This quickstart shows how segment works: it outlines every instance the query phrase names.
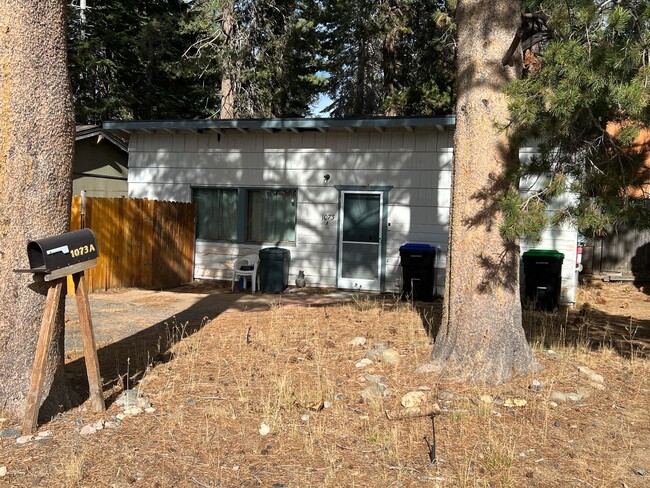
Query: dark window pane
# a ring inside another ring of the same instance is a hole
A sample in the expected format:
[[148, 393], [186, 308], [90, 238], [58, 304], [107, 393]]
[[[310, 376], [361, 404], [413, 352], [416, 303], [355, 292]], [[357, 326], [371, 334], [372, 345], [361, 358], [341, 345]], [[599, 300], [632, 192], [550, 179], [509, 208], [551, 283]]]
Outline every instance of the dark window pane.
[[196, 207], [197, 226], [196, 227], [197, 238], [202, 239], [227, 240], [235, 241], [237, 238], [237, 190], [229, 189], [195, 189], [193, 193], [193, 197]]
[[295, 242], [296, 213], [296, 190], [248, 190], [248, 240], [258, 242]]

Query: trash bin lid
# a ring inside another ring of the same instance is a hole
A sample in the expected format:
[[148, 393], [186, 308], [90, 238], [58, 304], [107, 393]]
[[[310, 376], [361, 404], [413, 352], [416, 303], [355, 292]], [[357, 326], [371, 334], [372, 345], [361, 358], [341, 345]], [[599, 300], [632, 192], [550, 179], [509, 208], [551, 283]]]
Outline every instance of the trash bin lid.
[[523, 253], [523, 257], [541, 257], [550, 258], [563, 259], [565, 255], [556, 250], [531, 249]]
[[417, 243], [406, 243], [399, 248], [400, 251], [423, 251], [434, 252], [436, 249], [429, 244]]
[[261, 260], [269, 259], [284, 259], [284, 257], [289, 255], [290, 251], [288, 249], [276, 247], [267, 247], [269, 248], [264, 248], [259, 251], [259, 255]]

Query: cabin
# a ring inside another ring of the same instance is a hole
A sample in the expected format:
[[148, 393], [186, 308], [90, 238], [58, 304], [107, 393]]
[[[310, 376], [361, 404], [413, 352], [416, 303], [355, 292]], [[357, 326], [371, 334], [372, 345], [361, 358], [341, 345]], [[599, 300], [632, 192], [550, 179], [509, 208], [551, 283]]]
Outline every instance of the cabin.
[[[390, 292], [399, 292], [403, 286], [399, 247], [407, 243], [429, 244], [437, 249], [435, 261], [435, 291], [442, 294], [447, 254], [455, 117], [420, 117], [218, 120], [124, 121], [104, 122], [103, 128], [128, 139], [129, 154], [128, 197], [189, 202], [196, 203], [195, 279], [231, 280], [234, 259], [270, 246], [290, 249], [289, 284], [303, 271], [307, 286]], [[577, 230], [566, 227], [546, 231], [538, 248], [556, 249], [564, 254], [561, 302], [575, 302]], [[536, 148], [523, 148], [522, 158], [534, 154]]]

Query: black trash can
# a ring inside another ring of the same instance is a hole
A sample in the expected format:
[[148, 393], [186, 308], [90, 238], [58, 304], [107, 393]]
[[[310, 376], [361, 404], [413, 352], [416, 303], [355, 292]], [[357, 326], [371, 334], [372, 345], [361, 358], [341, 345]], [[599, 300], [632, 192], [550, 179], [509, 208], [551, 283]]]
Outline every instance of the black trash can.
[[400, 247], [400, 256], [403, 278], [402, 299], [405, 300], [411, 299], [421, 301], [433, 301], [434, 297], [434, 268], [436, 248], [428, 244], [407, 243]]
[[556, 250], [530, 250], [523, 253], [524, 279], [524, 287], [525, 305], [534, 306], [537, 310], [553, 311], [559, 307], [561, 290], [562, 266], [564, 255]]
[[259, 265], [260, 271], [260, 290], [265, 293], [282, 293], [288, 284], [289, 267], [290, 259], [290, 250], [276, 247], [260, 249], [259, 253], [260, 261]]

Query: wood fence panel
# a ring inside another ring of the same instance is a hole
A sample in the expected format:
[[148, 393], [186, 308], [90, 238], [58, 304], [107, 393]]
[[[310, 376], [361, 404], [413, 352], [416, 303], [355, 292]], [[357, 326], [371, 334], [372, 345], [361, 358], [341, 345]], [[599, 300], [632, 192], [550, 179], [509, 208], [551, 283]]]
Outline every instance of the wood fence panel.
[[[137, 199], [86, 198], [85, 226], [95, 233], [99, 250], [98, 265], [85, 272], [89, 291], [128, 287], [151, 288], [167, 288], [191, 281], [193, 277], [194, 229], [194, 204]], [[81, 196], [74, 196], [71, 219], [71, 230], [81, 229]]]

